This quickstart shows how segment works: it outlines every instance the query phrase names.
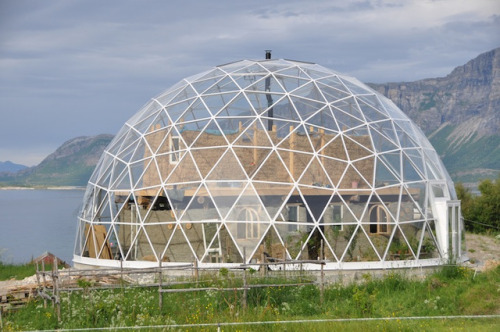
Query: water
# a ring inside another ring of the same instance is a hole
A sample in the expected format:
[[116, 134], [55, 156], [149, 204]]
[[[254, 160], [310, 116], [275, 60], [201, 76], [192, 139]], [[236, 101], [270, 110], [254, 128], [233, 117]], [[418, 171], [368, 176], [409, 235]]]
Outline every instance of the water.
[[0, 260], [7, 263], [24, 263], [48, 251], [71, 264], [77, 221], [77, 216], [81, 206], [84, 193], [84, 190], [0, 190]]

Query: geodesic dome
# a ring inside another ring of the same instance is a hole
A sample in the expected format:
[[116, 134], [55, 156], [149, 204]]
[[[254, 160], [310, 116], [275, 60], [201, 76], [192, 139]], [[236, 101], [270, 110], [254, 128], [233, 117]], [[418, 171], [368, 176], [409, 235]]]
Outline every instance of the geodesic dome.
[[285, 60], [243, 61], [219, 66], [181, 81], [149, 102], [126, 123], [104, 152], [89, 182], [78, 222], [74, 263], [102, 266], [120, 266], [141, 267], [195, 261], [201, 266], [229, 266], [233, 264], [285, 260], [291, 261], [324, 258], [331, 269], [379, 268], [438, 264], [446, 259], [462, 257], [463, 247], [459, 204], [450, 179], [437, 154], [424, 135], [407, 116], [390, 101], [357, 80], [315, 64]]

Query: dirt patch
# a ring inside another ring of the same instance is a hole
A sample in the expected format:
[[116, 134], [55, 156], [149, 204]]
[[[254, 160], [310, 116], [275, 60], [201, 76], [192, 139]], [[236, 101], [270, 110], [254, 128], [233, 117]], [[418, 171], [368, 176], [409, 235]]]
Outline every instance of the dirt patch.
[[470, 259], [468, 265], [479, 270], [485, 270], [493, 268], [500, 265], [500, 236], [492, 236], [466, 233], [466, 239], [467, 255]]

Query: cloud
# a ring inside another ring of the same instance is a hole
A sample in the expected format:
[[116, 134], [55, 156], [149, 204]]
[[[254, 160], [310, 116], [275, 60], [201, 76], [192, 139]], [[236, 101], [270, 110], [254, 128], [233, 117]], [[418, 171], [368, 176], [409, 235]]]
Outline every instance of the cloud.
[[[246, 58], [263, 58], [265, 49], [272, 49], [274, 58], [288, 58], [316, 62], [341, 72], [353, 75], [365, 82], [407, 81], [444, 75], [479, 54], [500, 45], [500, 7], [497, 0], [328, 1], [0, 1], [0, 142], [8, 142], [9, 148], [35, 155], [50, 145], [54, 149], [73, 136], [113, 133], [148, 100], [184, 77], [192, 75], [219, 64]], [[12, 159], [23, 163], [21, 152], [16, 159], [5, 149], [7, 143], [0, 143], [0, 160]]]

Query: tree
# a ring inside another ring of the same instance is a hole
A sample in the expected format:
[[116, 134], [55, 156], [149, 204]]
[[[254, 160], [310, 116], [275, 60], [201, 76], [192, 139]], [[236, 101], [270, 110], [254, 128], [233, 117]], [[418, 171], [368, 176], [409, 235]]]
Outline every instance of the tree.
[[[465, 221], [466, 228], [471, 231], [478, 232], [482, 232], [500, 229], [500, 173], [498, 177], [494, 182], [489, 179], [481, 181], [478, 187], [480, 194], [479, 196], [473, 196], [461, 183], [457, 183], [456, 188], [457, 196], [462, 202], [462, 211]], [[478, 223], [484, 224], [482, 225], [476, 223]]]

